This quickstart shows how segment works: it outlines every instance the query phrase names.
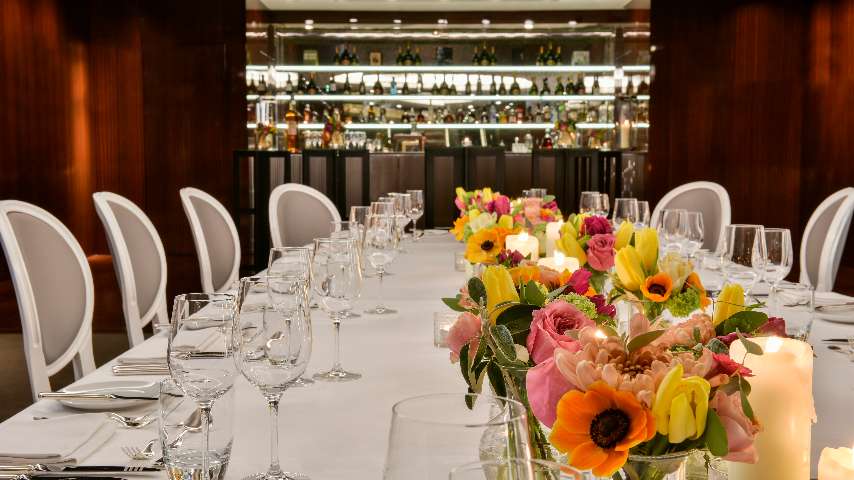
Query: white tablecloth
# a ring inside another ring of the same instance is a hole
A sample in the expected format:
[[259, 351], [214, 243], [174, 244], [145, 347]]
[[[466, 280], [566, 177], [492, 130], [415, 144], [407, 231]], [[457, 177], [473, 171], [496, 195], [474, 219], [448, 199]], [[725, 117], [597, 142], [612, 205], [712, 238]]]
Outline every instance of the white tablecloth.
[[[342, 324], [342, 355], [344, 368], [363, 374], [363, 378], [354, 382], [330, 384], [319, 382], [307, 388], [295, 388], [285, 393], [280, 408], [280, 448], [282, 468], [307, 474], [317, 480], [381, 479], [387, 444], [392, 405], [399, 400], [416, 395], [441, 392], [462, 392], [466, 389], [457, 367], [449, 364], [448, 350], [433, 347], [433, 312], [448, 312], [439, 298], [452, 295], [465, 279], [465, 274], [453, 270], [454, 252], [464, 248], [446, 235], [425, 237], [415, 245], [407, 244], [408, 253], [399, 256], [392, 268], [394, 275], [385, 279], [384, 292], [385, 303], [399, 311], [398, 315], [378, 316], [361, 315]], [[816, 340], [814, 394], [819, 421], [813, 428], [813, 469], [823, 446], [850, 446], [854, 441], [854, 369], [846, 356], [829, 350]], [[239, 479], [253, 472], [266, 470], [269, 459], [269, 424], [265, 403], [259, 392], [241, 377], [236, 385], [235, 441], [227, 478]], [[119, 430], [111, 442], [85, 462], [91, 464], [125, 462], [119, 448], [124, 445], [140, 445], [157, 436], [156, 423], [142, 430]], [[313, 355], [307, 375], [330, 367], [332, 352], [332, 327], [329, 318], [321, 312], [313, 310]], [[816, 320], [811, 338], [815, 340], [854, 334], [854, 327]], [[43, 400], [21, 412], [18, 416], [51, 415], [69, 411], [54, 401]], [[377, 278], [366, 279], [358, 311], [373, 306], [377, 297]], [[84, 383], [115, 379], [110, 370], [111, 362], [80, 381]], [[140, 354], [147, 354], [155, 342], [150, 340], [134, 349]]]

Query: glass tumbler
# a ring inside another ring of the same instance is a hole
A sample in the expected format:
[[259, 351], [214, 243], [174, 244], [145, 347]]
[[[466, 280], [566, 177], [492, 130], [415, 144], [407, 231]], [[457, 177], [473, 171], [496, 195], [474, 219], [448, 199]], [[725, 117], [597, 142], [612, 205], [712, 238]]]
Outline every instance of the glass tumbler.
[[[161, 381], [159, 399], [159, 438], [165, 469], [170, 480], [202, 479], [203, 451], [205, 442], [202, 426], [202, 413], [197, 404], [191, 397], [185, 395], [173, 380], [169, 378]], [[210, 415], [208, 457], [208, 478], [212, 480], [224, 480], [229, 461], [233, 439], [234, 397], [234, 389], [230, 389], [214, 403]]]

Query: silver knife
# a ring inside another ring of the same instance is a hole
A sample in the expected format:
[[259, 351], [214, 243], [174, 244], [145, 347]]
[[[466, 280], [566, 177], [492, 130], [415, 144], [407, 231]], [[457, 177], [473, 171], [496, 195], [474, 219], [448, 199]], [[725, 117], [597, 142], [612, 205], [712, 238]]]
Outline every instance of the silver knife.
[[158, 400], [158, 397], [152, 397], [141, 395], [134, 395], [107, 393], [72, 393], [59, 391], [57, 392], [42, 392], [37, 395], [41, 399], [77, 400], [95, 399], [100, 400]]

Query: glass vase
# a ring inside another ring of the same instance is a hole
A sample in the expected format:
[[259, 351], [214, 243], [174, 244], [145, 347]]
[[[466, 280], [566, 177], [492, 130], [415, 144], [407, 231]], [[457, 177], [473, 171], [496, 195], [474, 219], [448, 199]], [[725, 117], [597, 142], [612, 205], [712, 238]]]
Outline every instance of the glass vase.
[[656, 456], [650, 456], [630, 455], [627, 461], [623, 467], [621, 473], [624, 480], [688, 480], [687, 467], [687, 460], [695, 452], [691, 451]]

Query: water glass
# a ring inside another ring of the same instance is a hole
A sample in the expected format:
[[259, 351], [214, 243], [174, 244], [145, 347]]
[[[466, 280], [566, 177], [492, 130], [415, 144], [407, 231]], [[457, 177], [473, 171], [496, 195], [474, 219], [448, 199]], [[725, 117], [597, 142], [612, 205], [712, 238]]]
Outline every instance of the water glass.
[[454, 254], [454, 267], [455, 271], [461, 272], [465, 272], [469, 263], [466, 257], [466, 251], [455, 251]]
[[402, 246], [402, 241], [404, 237], [404, 231], [411, 219], [409, 218], [408, 213], [411, 207], [411, 197], [409, 194], [393, 193], [391, 195], [393, 200], [394, 224], [395, 235], [398, 243], [398, 253], [406, 253]]
[[[205, 447], [205, 439], [201, 429], [202, 413], [195, 401], [185, 395], [172, 378], [161, 380], [158, 407], [158, 434], [165, 470], [170, 480], [181, 480], [202, 478], [202, 452]], [[223, 480], [229, 463], [233, 439], [234, 393], [233, 389], [219, 398], [210, 413], [208, 449], [208, 478], [215, 480]]]
[[579, 213], [590, 213], [590, 214], [598, 212], [602, 210], [601, 198], [599, 192], [591, 191], [584, 191], [580, 193], [579, 204]]
[[666, 209], [662, 211], [661, 221], [659, 224], [659, 231], [665, 241], [664, 247], [668, 250], [673, 250], [681, 252], [684, 239], [684, 228], [687, 211], [683, 209]]
[[434, 312], [433, 316], [434, 322], [434, 346], [440, 348], [447, 348], [447, 344], [446, 342], [449, 331], [452, 325], [456, 322], [458, 314], [446, 312]]
[[769, 310], [771, 316], [781, 317], [785, 319], [787, 336], [801, 340], [806, 341], [809, 335], [814, 317], [815, 305], [815, 289], [811, 285], [799, 283], [779, 282], [771, 286], [769, 297]]
[[682, 237], [684, 246], [684, 253], [688, 256], [693, 258], [698, 250], [703, 246], [704, 240], [704, 226], [702, 212], [686, 211], [682, 219], [680, 227], [680, 236]]
[[619, 226], [623, 221], [627, 221], [632, 224], [638, 223], [639, 215], [639, 209], [637, 199], [633, 198], [616, 198], [615, 200], [612, 220], [614, 225]]
[[610, 210], [609, 198], [608, 194], [604, 193], [600, 193], [600, 210], [598, 214], [607, 218]]
[[525, 407], [518, 401], [488, 395], [460, 394], [435, 394], [409, 398], [394, 404], [383, 480], [432, 480], [446, 478], [453, 468], [477, 461], [507, 458], [530, 458], [527, 422]]
[[371, 314], [393, 314], [397, 311], [383, 305], [382, 297], [383, 289], [383, 279], [387, 272], [387, 268], [394, 259], [396, 254], [394, 228], [394, 219], [392, 215], [386, 213], [389, 209], [387, 204], [375, 203], [372, 207], [372, 212], [369, 218], [363, 250], [365, 258], [377, 273], [379, 281], [377, 306], [365, 312]]
[[564, 465], [542, 460], [514, 458], [510, 459], [502, 459], [474, 462], [451, 469], [449, 480], [483, 480], [487, 479], [528, 480], [586, 480], [595, 478], [589, 473], [582, 473]]
[[638, 211], [639, 215], [638, 224], [641, 226], [646, 227], [650, 226], [651, 215], [648, 201], [638, 201]]
[[764, 234], [767, 252], [767, 259], [764, 274], [764, 280], [772, 285], [776, 285], [786, 277], [792, 269], [794, 257], [790, 230], [783, 228], [764, 228]]
[[417, 229], [417, 222], [424, 213], [424, 195], [423, 190], [407, 190], [406, 192], [410, 197], [411, 200], [407, 212], [408, 217], [412, 220], [413, 228], [412, 237], [413, 235], [413, 241], [418, 241], [419, 237]]
[[763, 225], [739, 224], [725, 226], [721, 243], [722, 257], [722, 269], [728, 281], [740, 284], [746, 293], [750, 292], [765, 271], [766, 253], [764, 230]]

